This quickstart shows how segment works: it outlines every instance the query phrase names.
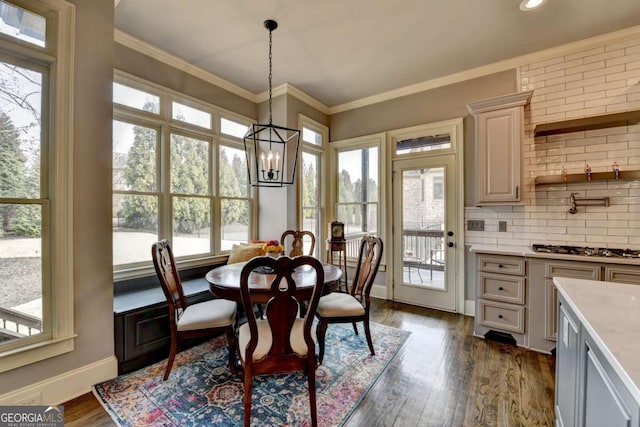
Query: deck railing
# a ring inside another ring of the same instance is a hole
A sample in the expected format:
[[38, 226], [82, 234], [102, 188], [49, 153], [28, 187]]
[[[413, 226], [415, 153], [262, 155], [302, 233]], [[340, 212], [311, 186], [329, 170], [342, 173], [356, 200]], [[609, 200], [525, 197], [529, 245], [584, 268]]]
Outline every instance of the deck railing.
[[[409, 261], [405, 261], [405, 264], [409, 263], [413, 266], [420, 268], [427, 268], [435, 270], [443, 270], [444, 254], [444, 230], [414, 230], [404, 229], [403, 234], [404, 258], [409, 258]], [[347, 258], [353, 259], [357, 258], [359, 248], [360, 240], [366, 233], [351, 233], [345, 237], [347, 241]]]
[[24, 313], [12, 309], [0, 307], [0, 338], [8, 339], [19, 338], [32, 335], [36, 333], [40, 333], [42, 329], [42, 321], [40, 318]]
[[436, 270], [443, 270], [444, 260], [444, 230], [411, 230], [405, 229], [403, 233], [404, 247], [405, 252], [404, 257], [410, 259], [404, 263], [410, 262], [413, 266], [417, 266]]

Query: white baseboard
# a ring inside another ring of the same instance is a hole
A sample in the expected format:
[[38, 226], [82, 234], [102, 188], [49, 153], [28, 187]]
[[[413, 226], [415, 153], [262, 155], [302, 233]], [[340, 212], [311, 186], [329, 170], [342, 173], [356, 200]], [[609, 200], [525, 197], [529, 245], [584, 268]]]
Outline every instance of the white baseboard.
[[475, 300], [465, 300], [464, 314], [468, 316], [476, 317], [475, 316], [475, 308], [476, 304]]
[[22, 388], [0, 396], [0, 405], [44, 405], [55, 406], [91, 391], [91, 385], [113, 378], [117, 376], [117, 360], [115, 356], [111, 356], [96, 362]]
[[374, 283], [371, 290], [371, 296], [377, 298], [387, 300], [387, 289], [386, 285], [382, 285], [376, 284]]

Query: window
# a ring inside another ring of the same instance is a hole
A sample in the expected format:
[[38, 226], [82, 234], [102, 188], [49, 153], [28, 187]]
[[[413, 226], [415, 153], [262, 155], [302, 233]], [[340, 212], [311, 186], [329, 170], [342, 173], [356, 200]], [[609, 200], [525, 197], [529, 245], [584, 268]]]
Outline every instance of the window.
[[172, 118], [181, 121], [209, 129], [211, 129], [211, 124], [212, 116], [210, 113], [174, 101], [172, 104]]
[[245, 124], [241, 123], [222, 117], [220, 121], [221, 127], [221, 133], [239, 138], [243, 138], [246, 133], [247, 133], [249, 126]]
[[8, 35], [17, 39], [22, 40], [40, 47], [45, 47], [46, 22], [46, 18], [30, 11], [7, 2], [0, 0], [0, 33]]
[[[300, 200], [302, 223], [302, 230], [311, 231], [316, 237], [315, 256], [320, 257], [325, 228], [324, 209], [324, 192], [322, 186], [324, 179], [324, 165], [323, 165], [325, 142], [328, 138], [328, 128], [304, 116], [299, 115], [299, 125], [302, 129], [302, 151], [300, 181]], [[312, 242], [304, 240], [304, 253], [308, 253], [308, 246]]]
[[[337, 148], [337, 158], [335, 171], [337, 176], [336, 218], [345, 224], [345, 234], [348, 241], [359, 240], [361, 236], [365, 234], [378, 235], [379, 220], [380, 181], [379, 160], [379, 141], [365, 138], [353, 142], [347, 141], [336, 143]], [[356, 255], [354, 247], [348, 246], [348, 258]]]
[[[164, 238], [171, 239], [175, 256], [179, 262], [189, 262], [218, 255], [223, 251], [229, 250], [234, 242], [247, 241], [252, 234], [250, 224], [253, 206], [252, 194], [247, 182], [246, 160], [241, 139], [249, 125], [248, 119], [222, 117], [222, 113], [213, 106], [190, 99], [181, 94], [116, 72], [114, 88], [113, 157], [113, 230], [114, 268], [116, 278], [125, 277], [139, 269], [149, 268], [151, 261], [149, 249], [154, 241]], [[171, 111], [162, 111], [161, 105], [168, 105]]]
[[[72, 118], [71, 109], [72, 83], [68, 77], [73, 63], [71, 46], [57, 40], [65, 40], [74, 27], [72, 6], [63, 1], [0, 1], [0, 109], [0, 170], [7, 173], [0, 173], [0, 269], [3, 276], [0, 291], [0, 372], [71, 351], [73, 347], [73, 294], [71, 241], [72, 235], [70, 164]], [[57, 105], [56, 116], [50, 114], [49, 105]]]

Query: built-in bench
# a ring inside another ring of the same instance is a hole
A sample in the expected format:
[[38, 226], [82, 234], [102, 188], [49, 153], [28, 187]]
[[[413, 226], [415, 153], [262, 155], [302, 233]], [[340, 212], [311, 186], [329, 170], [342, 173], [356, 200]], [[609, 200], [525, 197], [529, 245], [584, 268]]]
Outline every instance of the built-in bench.
[[[169, 320], [167, 303], [157, 277], [153, 275], [126, 280], [115, 283], [114, 288], [114, 320], [115, 350], [118, 361], [118, 374], [130, 372], [167, 357], [169, 352], [170, 338]], [[210, 292], [208, 282], [204, 279], [205, 273], [216, 266], [205, 266], [185, 270], [180, 272], [184, 292], [188, 303], [200, 302], [214, 298]]]

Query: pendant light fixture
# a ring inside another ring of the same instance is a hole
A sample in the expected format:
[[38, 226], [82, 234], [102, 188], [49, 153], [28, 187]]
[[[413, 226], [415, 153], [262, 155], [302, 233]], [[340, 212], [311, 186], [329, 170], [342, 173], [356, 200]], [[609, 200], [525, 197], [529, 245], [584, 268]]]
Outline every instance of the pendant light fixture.
[[268, 124], [253, 124], [244, 137], [244, 145], [250, 186], [265, 187], [281, 187], [285, 185], [294, 183], [300, 136], [300, 130], [274, 125], [272, 121], [272, 32], [279, 26], [275, 20], [265, 20], [264, 25], [269, 32], [269, 73], [268, 77], [269, 93], [268, 105], [269, 117]]

